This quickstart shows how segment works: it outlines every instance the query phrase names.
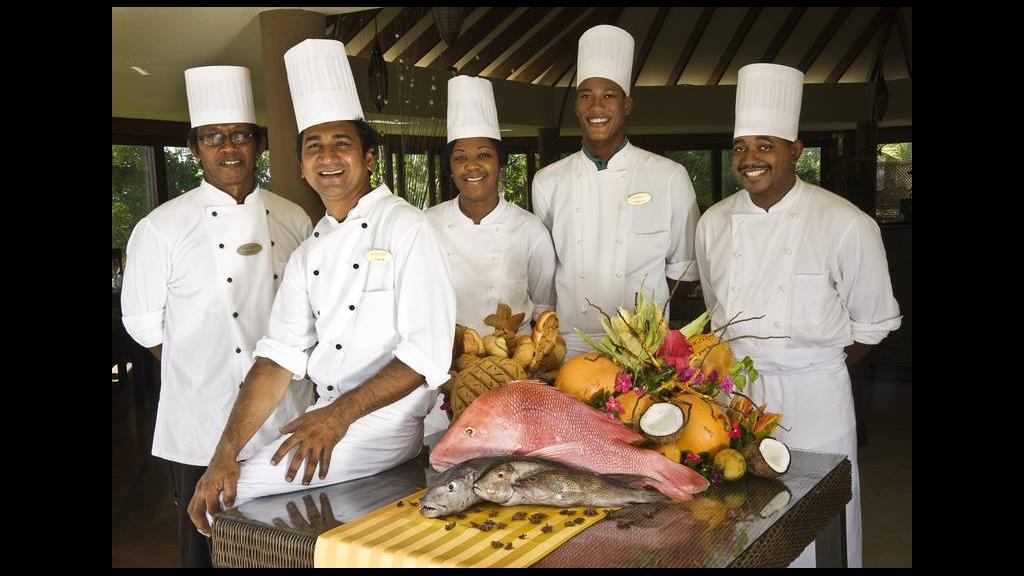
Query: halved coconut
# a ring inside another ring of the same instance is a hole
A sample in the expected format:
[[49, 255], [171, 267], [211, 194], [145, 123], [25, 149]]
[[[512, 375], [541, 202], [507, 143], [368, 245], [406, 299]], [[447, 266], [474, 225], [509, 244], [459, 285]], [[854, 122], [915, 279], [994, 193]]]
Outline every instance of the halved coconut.
[[658, 444], [673, 442], [677, 439], [686, 422], [681, 408], [672, 402], [658, 402], [651, 405], [641, 416], [639, 424], [640, 430], [645, 437]]
[[787, 445], [769, 436], [747, 446], [744, 455], [748, 463], [748, 467], [756, 476], [764, 478], [771, 478], [787, 472], [791, 461], [791, 455]]

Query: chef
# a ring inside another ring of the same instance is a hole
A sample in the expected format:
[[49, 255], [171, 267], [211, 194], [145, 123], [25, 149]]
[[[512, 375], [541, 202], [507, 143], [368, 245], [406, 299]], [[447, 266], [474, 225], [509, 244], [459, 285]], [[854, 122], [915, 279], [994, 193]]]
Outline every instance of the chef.
[[[441, 177], [451, 178], [458, 192], [457, 197], [427, 210], [427, 214], [442, 243], [451, 269], [457, 303], [456, 322], [486, 336], [495, 330], [484, 323], [484, 319], [495, 312], [499, 303], [508, 304], [514, 314], [524, 313], [518, 332], [529, 333], [531, 319], [535, 320], [542, 312], [553, 308], [555, 256], [549, 233], [537, 216], [505, 200], [501, 192], [500, 175], [508, 159], [502, 148], [496, 107], [491, 83], [485, 79], [459, 75], [448, 81], [447, 141]], [[447, 418], [438, 411], [428, 418], [429, 433], [447, 427]]]
[[634, 107], [629, 95], [634, 41], [628, 32], [614, 26], [602, 25], [587, 30], [580, 38], [577, 67], [578, 88], [574, 109], [583, 135], [582, 150], [538, 171], [532, 187], [534, 210], [551, 233], [558, 261], [555, 276], [557, 312], [570, 357], [591, 350], [573, 331], [575, 327], [599, 341], [603, 334], [599, 311], [588, 304], [588, 300], [610, 315], [620, 306], [632, 311], [635, 294], [642, 288], [660, 303], [668, 302], [671, 286], [678, 278], [688, 282], [679, 288], [683, 295], [688, 293], [698, 278], [693, 252], [693, 233], [699, 216], [694, 189], [685, 168], [673, 161], [631, 145], [626, 136], [626, 122]]
[[[272, 305], [290, 254], [311, 232], [311, 220], [299, 206], [256, 185], [256, 163], [266, 144], [255, 120], [249, 69], [235, 66], [208, 66], [184, 71], [191, 124], [188, 146], [203, 168], [203, 182], [196, 188], [157, 207], [137, 224], [129, 240], [122, 296], [123, 322], [129, 334], [161, 360], [161, 390], [153, 438], [152, 454], [170, 463], [179, 521], [179, 555], [182, 566], [211, 566], [207, 543], [188, 519], [186, 508], [198, 480], [205, 471], [245, 376], [251, 367], [257, 341], [266, 333]], [[247, 458], [278, 436], [277, 429], [301, 414], [312, 401], [312, 389], [307, 382], [297, 382], [261, 427], [239, 448], [238, 457]]]
[[[783, 428], [775, 435], [790, 447], [847, 454], [853, 466], [853, 498], [846, 508], [848, 565], [861, 566], [861, 525], [856, 428], [848, 368], [902, 322], [898, 306], [894, 298], [879, 228], [873, 219], [845, 199], [796, 177], [795, 167], [804, 146], [798, 138], [803, 76], [799, 70], [775, 64], [750, 64], [739, 70], [731, 170], [744, 189], [711, 207], [700, 220], [696, 233], [697, 256], [704, 298], [715, 328], [726, 324], [734, 315], [765, 317], [731, 326], [723, 337], [757, 336], [730, 342], [736, 357], [750, 356], [762, 376], [747, 389], [757, 403], [767, 403], [769, 411], [783, 413]], [[795, 565], [814, 566], [813, 543], [797, 560]]]
[[[455, 321], [455, 300], [445, 256], [425, 215], [383, 186], [371, 190], [369, 178], [377, 160], [379, 134], [365, 122], [344, 46], [339, 41], [309, 39], [288, 50], [284, 57], [298, 129], [301, 175], [322, 199], [327, 212], [289, 261], [265, 337], [256, 346], [257, 357], [205, 476], [200, 481], [188, 511], [200, 531], [210, 532], [207, 516], [220, 509], [220, 496], [227, 507], [252, 498], [365, 477], [390, 468], [415, 456], [422, 446], [424, 418], [448, 376]], [[320, 399], [303, 415], [281, 428], [283, 436], [243, 463], [236, 462], [239, 450], [265, 419], [294, 380], [307, 376], [314, 382]]]

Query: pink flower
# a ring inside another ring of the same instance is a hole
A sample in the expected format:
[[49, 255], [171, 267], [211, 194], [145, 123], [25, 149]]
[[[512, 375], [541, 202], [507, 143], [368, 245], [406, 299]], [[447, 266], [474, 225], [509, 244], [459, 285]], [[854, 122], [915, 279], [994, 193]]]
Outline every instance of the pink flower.
[[624, 372], [617, 375], [615, 381], [614, 391], [618, 394], [624, 393], [629, 391], [633, 388], [630, 375], [628, 372]]
[[697, 454], [690, 452], [685, 456], [684, 462], [688, 464], [698, 463], [702, 459]]
[[739, 421], [737, 421], [732, 424], [732, 428], [729, 434], [729, 438], [739, 438], [743, 435], [740, 426]]
[[605, 405], [605, 411], [611, 414], [620, 414], [624, 412], [624, 409], [615, 397], [610, 397], [607, 401]]
[[633, 387], [633, 392], [639, 397], [643, 397], [646, 393], [646, 392], [643, 388], [637, 387]]
[[681, 372], [689, 366], [689, 358], [692, 353], [692, 348], [682, 333], [677, 330], [669, 330], [661, 346], [655, 356], [660, 359], [666, 364], [672, 366], [676, 369], [677, 373]]
[[724, 376], [721, 382], [721, 386], [722, 390], [728, 394], [732, 393], [734, 386], [732, 379], [728, 376]]

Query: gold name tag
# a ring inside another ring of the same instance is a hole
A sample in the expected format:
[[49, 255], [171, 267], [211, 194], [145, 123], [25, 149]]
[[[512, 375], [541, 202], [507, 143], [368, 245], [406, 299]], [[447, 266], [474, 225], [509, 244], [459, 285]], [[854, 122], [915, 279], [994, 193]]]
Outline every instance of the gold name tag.
[[374, 249], [367, 252], [366, 257], [368, 261], [373, 262], [386, 262], [392, 260], [392, 255], [389, 251], [381, 249]]
[[641, 192], [636, 193], [632, 194], [627, 197], [627, 203], [631, 205], [636, 206], [647, 204], [651, 200], [651, 196], [649, 193]]
[[244, 256], [249, 256], [254, 255], [260, 252], [263, 248], [261, 244], [257, 243], [247, 243], [242, 245], [237, 248], [237, 253]]

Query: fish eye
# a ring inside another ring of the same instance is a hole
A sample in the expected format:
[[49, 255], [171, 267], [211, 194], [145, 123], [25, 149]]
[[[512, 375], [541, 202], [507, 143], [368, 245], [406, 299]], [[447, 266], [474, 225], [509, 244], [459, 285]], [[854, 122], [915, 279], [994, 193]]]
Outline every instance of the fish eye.
[[504, 476], [503, 472], [498, 472], [497, 475], [498, 478], [504, 478]]
[[447, 487], [449, 492], [454, 492], [455, 488], [455, 483], [453, 482], [451, 483], [449, 483]]
[[466, 427], [468, 428], [465, 428], [464, 432], [466, 436], [471, 438], [473, 437], [475, 433], [475, 429], [471, 427]]

